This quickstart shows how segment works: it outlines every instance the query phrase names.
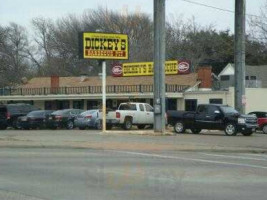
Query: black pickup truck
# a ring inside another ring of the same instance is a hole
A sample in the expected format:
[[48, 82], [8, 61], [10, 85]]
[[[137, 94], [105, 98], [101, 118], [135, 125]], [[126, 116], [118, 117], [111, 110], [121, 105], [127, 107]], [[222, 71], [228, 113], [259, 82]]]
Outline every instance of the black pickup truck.
[[197, 134], [201, 132], [202, 129], [215, 130], [224, 130], [225, 134], [229, 136], [233, 136], [240, 132], [245, 136], [250, 136], [255, 130], [258, 126], [256, 117], [252, 115], [242, 115], [238, 113], [235, 109], [229, 106], [224, 105], [210, 104], [202, 104], [197, 106], [197, 112], [175, 111], [168, 111], [167, 116], [168, 124], [173, 125], [175, 133], [183, 133], [186, 129], [190, 129], [193, 133]]

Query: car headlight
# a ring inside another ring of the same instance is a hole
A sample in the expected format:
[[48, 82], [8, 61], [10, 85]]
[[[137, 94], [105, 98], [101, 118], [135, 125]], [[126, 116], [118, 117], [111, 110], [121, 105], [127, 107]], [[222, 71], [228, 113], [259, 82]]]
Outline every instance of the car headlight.
[[241, 124], [245, 124], [246, 120], [245, 122], [245, 118], [238, 118], [238, 123]]

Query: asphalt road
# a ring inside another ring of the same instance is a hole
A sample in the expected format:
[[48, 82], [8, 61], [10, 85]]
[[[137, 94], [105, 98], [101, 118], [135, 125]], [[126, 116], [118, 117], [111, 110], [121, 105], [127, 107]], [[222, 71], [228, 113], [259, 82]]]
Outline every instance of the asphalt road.
[[193, 199], [204, 200], [214, 199], [219, 200], [230, 199], [252, 200], [250, 199], [265, 200], [267, 195], [267, 154], [239, 153], [192, 152], [170, 151], [135, 151], [117, 150], [71, 149], [23, 148], [0, 148], [0, 199], [7, 200], [95, 200], [147, 200], [178, 199], [189, 200]]

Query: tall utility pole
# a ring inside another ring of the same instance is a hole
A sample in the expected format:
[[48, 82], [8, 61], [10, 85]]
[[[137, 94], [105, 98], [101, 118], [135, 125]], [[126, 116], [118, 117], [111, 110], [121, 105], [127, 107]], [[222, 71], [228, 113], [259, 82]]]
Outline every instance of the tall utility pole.
[[154, 0], [154, 132], [159, 132], [164, 133], [165, 131], [165, 0]]
[[244, 114], [245, 112], [246, 97], [245, 94], [245, 9], [245, 0], [235, 0], [235, 107], [239, 112]]

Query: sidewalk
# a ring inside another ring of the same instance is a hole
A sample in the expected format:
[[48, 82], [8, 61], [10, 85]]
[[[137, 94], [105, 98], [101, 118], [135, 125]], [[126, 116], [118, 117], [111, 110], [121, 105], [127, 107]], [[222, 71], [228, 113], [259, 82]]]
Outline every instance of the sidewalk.
[[170, 132], [163, 136], [155, 135], [152, 130], [144, 131], [110, 131], [103, 133], [92, 130], [79, 131], [81, 130], [58, 130], [54, 131], [48, 130], [38, 130], [24, 131], [8, 130], [0, 132], [0, 148], [77, 148], [100, 149], [107, 149], [143, 151], [210, 151], [233, 152], [267, 153], [267, 135], [258, 133], [248, 137], [240, 135], [233, 137], [225, 136], [223, 132], [210, 132], [208, 131], [198, 135], [190, 134], [186, 134], [174, 135]]

